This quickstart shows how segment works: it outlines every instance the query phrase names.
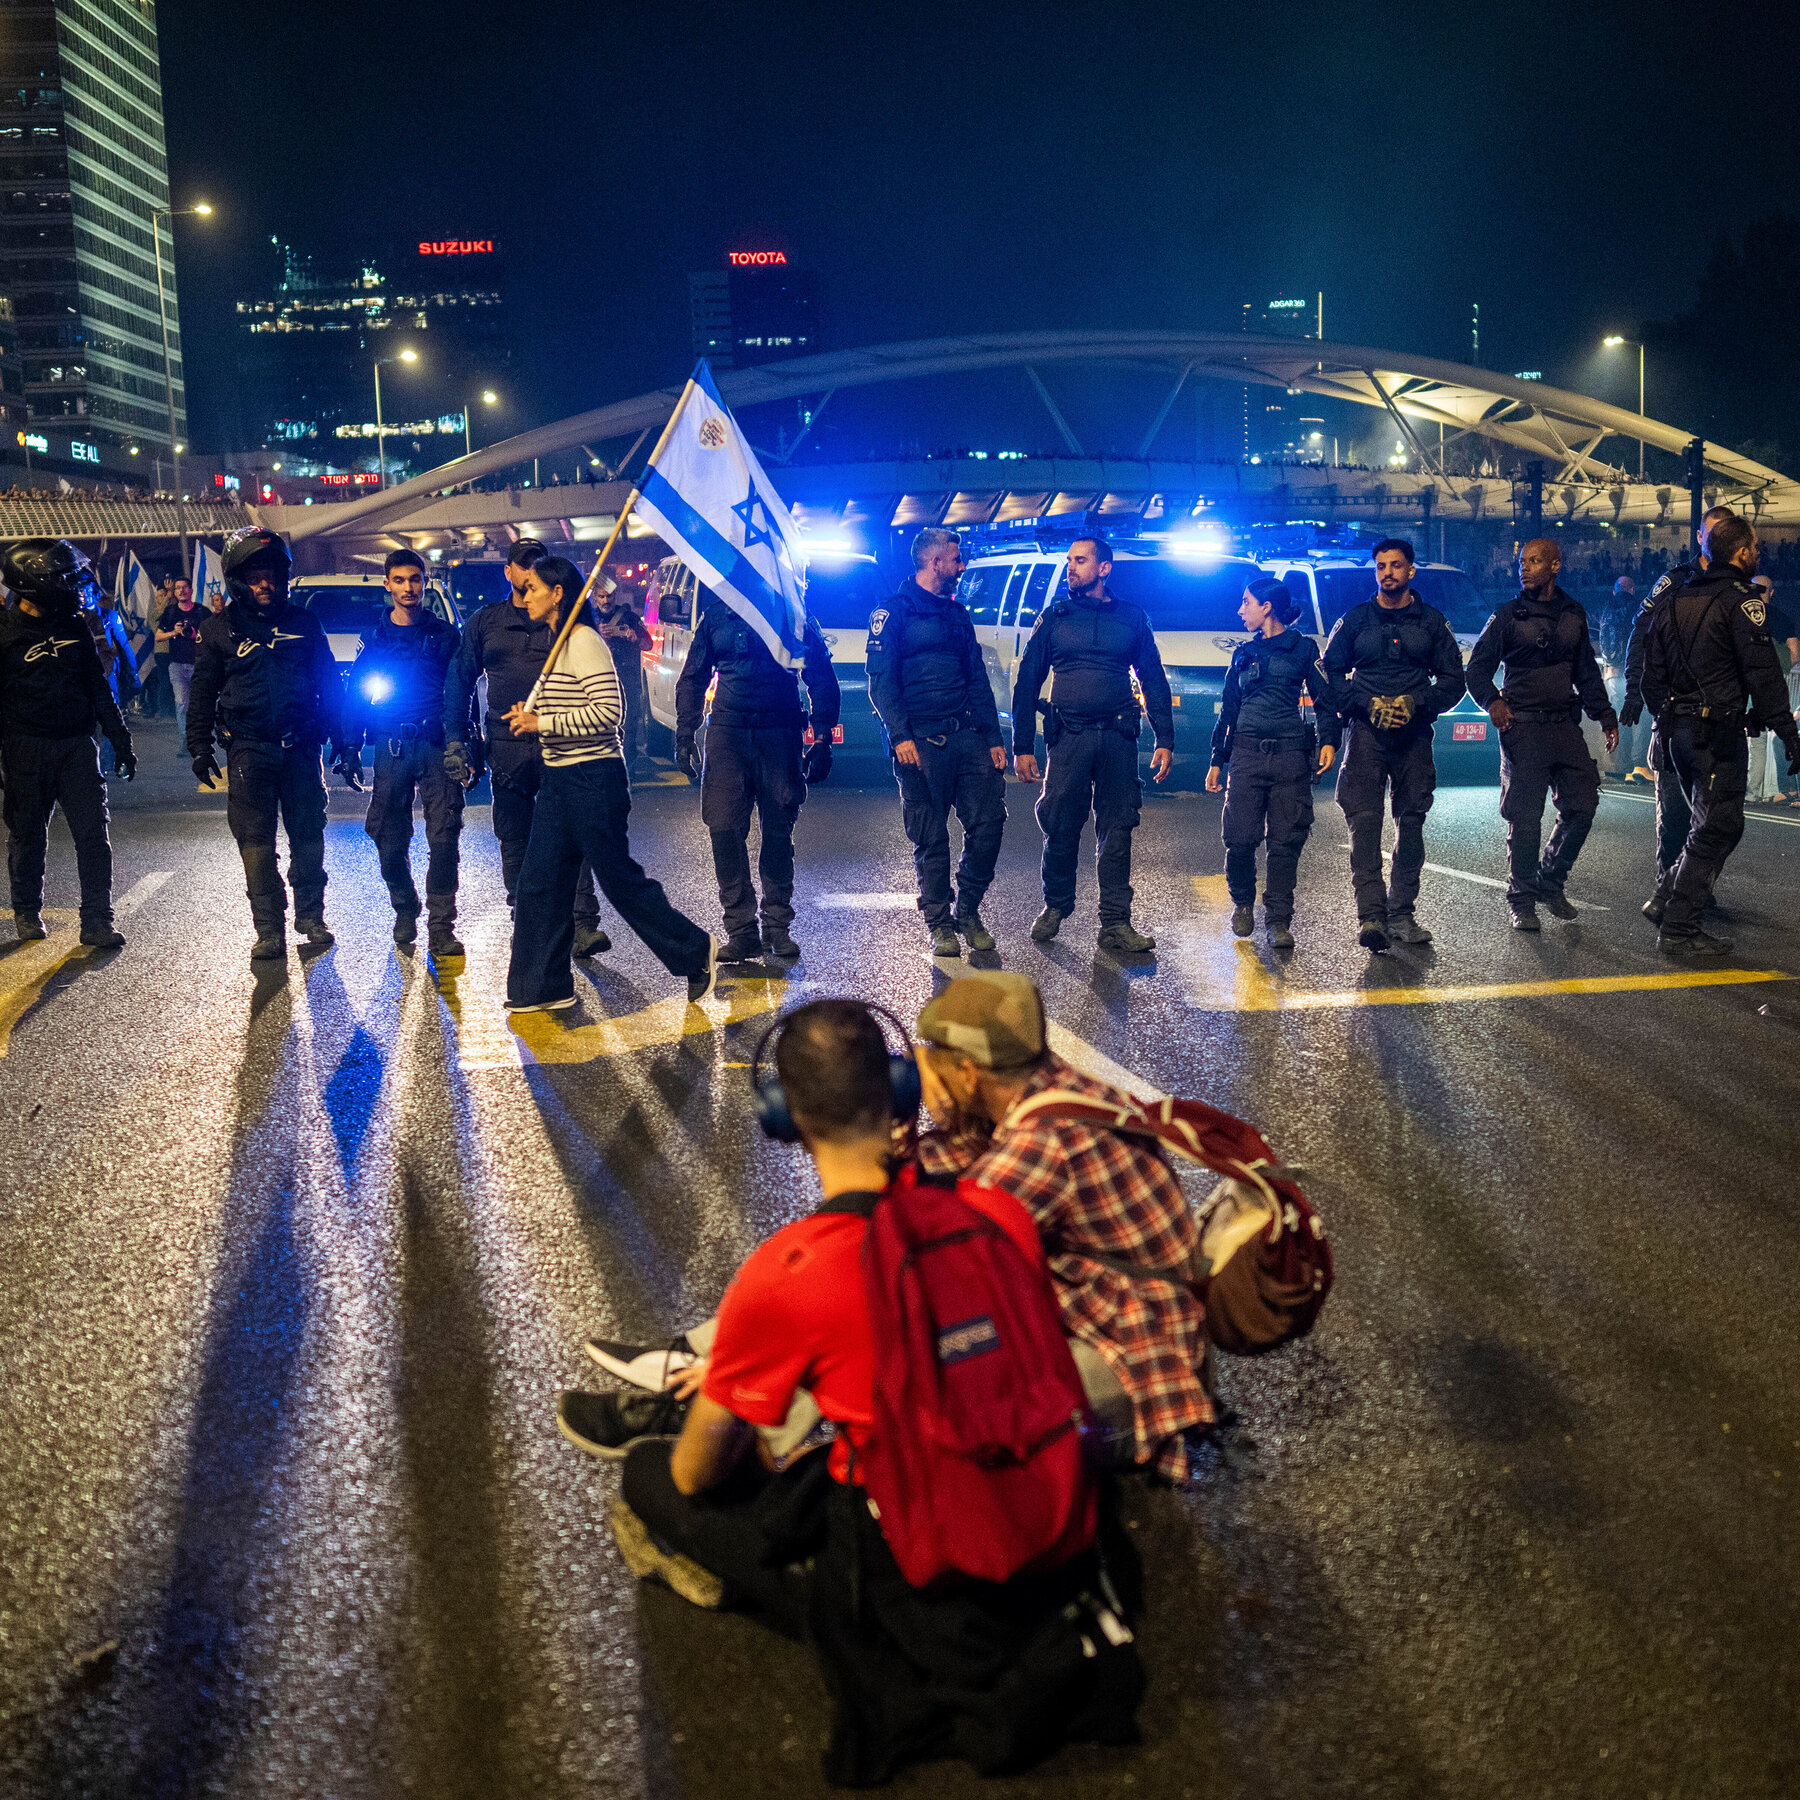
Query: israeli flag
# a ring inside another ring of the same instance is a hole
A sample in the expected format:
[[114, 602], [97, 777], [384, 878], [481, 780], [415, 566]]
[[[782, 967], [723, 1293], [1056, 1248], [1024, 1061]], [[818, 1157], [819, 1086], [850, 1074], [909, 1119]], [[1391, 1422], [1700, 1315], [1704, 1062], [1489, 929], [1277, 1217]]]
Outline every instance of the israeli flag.
[[155, 659], [154, 629], [156, 621], [156, 589], [134, 553], [128, 550], [121, 556], [116, 571], [114, 597], [115, 606], [125, 624], [141, 681]]
[[215, 598], [223, 602], [227, 598], [220, 555], [202, 542], [196, 545], [192, 582], [193, 595], [197, 606], [209, 611]]
[[794, 523], [715, 386], [706, 361], [699, 361], [639, 488], [636, 509], [709, 589], [720, 595], [757, 634], [782, 668], [794, 668], [803, 661], [805, 565]]

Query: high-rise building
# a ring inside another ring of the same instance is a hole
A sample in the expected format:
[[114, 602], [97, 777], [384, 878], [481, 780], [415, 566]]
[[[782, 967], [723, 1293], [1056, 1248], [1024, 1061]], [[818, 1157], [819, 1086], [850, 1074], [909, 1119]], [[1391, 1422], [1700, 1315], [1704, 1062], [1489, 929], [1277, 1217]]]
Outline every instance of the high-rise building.
[[793, 268], [782, 251], [740, 251], [728, 253], [725, 267], [689, 275], [691, 335], [694, 357], [707, 359], [716, 371], [807, 355], [823, 348], [821, 285], [817, 274]]
[[[155, 12], [151, 0], [2, 0], [0, 40], [0, 286], [12, 299], [31, 421], [51, 443], [51, 461], [106, 467], [147, 478], [187, 428]], [[173, 374], [174, 416], [170, 416], [164, 369], [164, 309]]]

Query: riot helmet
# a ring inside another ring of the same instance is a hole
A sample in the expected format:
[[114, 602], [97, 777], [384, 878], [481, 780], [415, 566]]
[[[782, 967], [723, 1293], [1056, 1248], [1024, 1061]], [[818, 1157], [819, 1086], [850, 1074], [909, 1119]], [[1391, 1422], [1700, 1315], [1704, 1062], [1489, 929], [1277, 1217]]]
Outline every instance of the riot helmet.
[[34, 538], [21, 540], [9, 546], [0, 562], [0, 577], [14, 594], [45, 614], [73, 620], [83, 608], [97, 610], [100, 588], [87, 556], [74, 545], [62, 539]]
[[256, 606], [246, 577], [253, 568], [270, 570], [277, 578], [277, 603], [286, 599], [293, 558], [284, 541], [275, 533], [264, 528], [245, 527], [235, 531], [226, 538], [221, 558], [222, 571], [227, 589], [234, 601], [247, 606]]

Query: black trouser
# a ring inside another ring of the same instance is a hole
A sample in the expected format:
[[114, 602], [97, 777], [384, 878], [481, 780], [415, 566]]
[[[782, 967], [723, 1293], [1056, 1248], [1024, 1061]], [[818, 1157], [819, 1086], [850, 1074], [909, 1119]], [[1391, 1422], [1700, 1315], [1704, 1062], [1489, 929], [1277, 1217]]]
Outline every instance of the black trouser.
[[[1396, 731], [1379, 730], [1360, 718], [1351, 718], [1336, 793], [1351, 833], [1351, 861], [1358, 920], [1383, 922], [1389, 915], [1410, 915], [1416, 903], [1424, 857], [1423, 823], [1432, 803], [1436, 780], [1430, 723], [1420, 721]], [[1391, 881], [1384, 881], [1382, 854], [1383, 808], [1389, 796], [1398, 835], [1392, 860]]]
[[36, 915], [42, 908], [49, 822], [60, 804], [75, 844], [80, 890], [80, 921], [83, 927], [110, 925], [112, 860], [108, 832], [108, 806], [94, 738], [83, 736], [62, 738], [8, 737], [0, 748], [0, 770], [4, 779], [3, 814], [9, 835], [8, 858], [12, 909]]
[[[936, 740], [921, 734], [915, 738], [919, 767], [894, 763], [903, 809], [904, 830], [913, 847], [919, 890], [918, 907], [931, 929], [976, 912], [993, 879], [1006, 817], [1004, 773], [994, 765], [989, 747], [980, 731], [963, 727]], [[949, 818], [952, 808], [963, 825], [963, 844], [957, 868], [954, 903], [951, 896]]]
[[1692, 816], [1685, 788], [1670, 763], [1667, 751], [1667, 729], [1659, 723], [1652, 726], [1649, 751], [1649, 763], [1655, 778], [1657, 842], [1655, 895], [1657, 904], [1665, 906], [1674, 882], [1676, 868], [1692, 827]]
[[[1502, 799], [1500, 812], [1507, 825], [1509, 869], [1508, 903], [1530, 907], [1536, 900], [1558, 898], [1599, 810], [1600, 775], [1577, 718], [1531, 719], [1515, 716], [1513, 723], [1500, 733]], [[1547, 796], [1554, 799], [1558, 820], [1540, 860], [1543, 812]]]
[[1267, 837], [1264, 901], [1266, 917], [1272, 923], [1291, 923], [1298, 862], [1314, 821], [1313, 766], [1308, 740], [1240, 739], [1233, 742], [1222, 821], [1228, 891], [1235, 906], [1253, 906], [1256, 893], [1256, 850]]
[[701, 818], [709, 830], [725, 928], [731, 936], [754, 929], [758, 918], [758, 895], [751, 878], [748, 841], [753, 806], [760, 826], [758, 869], [761, 885], [761, 917], [764, 927], [789, 928], [793, 919], [794, 851], [792, 833], [807, 792], [801, 765], [803, 725], [762, 728], [723, 726], [715, 721], [708, 726], [701, 786]]
[[326, 875], [322, 853], [327, 800], [318, 744], [292, 746], [241, 741], [229, 746], [227, 764], [229, 783], [227, 819], [243, 861], [253, 921], [260, 936], [283, 930], [287, 895], [276, 860], [277, 818], [285, 826], [289, 849], [288, 884], [292, 889], [297, 922], [322, 918]]
[[1723, 865], [1744, 835], [1749, 746], [1741, 726], [1725, 736], [1712, 721], [1677, 715], [1670, 722], [1663, 740], [1669, 772], [1680, 783], [1690, 810], [1692, 825], [1674, 872], [1661, 926], [1663, 934], [1674, 937], [1694, 935]]
[[595, 869], [609, 903], [671, 973], [691, 977], [706, 970], [711, 952], [711, 938], [670, 903], [661, 886], [632, 859], [628, 838], [630, 789], [620, 757], [608, 757], [545, 768], [518, 892], [508, 983], [508, 999], [523, 1006], [568, 998], [575, 992], [570, 961], [573, 928], [572, 905], [577, 873], [584, 861]]
[[1100, 926], [1129, 921], [1134, 893], [1130, 884], [1131, 836], [1141, 814], [1141, 784], [1138, 773], [1138, 736], [1109, 727], [1075, 730], [1064, 726], [1048, 755], [1035, 816], [1043, 832], [1042, 875], [1045, 904], [1068, 917], [1075, 907], [1080, 838], [1091, 812], [1095, 827]]
[[624, 701], [623, 748], [628, 766], [643, 749], [646, 712], [646, 694], [641, 656], [635, 643], [616, 645], [615, 665]]
[[381, 872], [397, 914], [416, 917], [421, 907], [410, 864], [415, 787], [424, 817], [428, 854], [426, 896], [430, 926], [447, 930], [455, 921], [464, 794], [461, 784], [444, 772], [442, 745], [420, 737], [407, 740], [381, 740], [376, 753], [365, 829], [378, 848]]
[[795, 1534], [794, 1501], [821, 1507], [826, 1493], [818, 1486], [825, 1450], [811, 1452], [780, 1473], [769, 1473], [748, 1453], [718, 1487], [694, 1497], [681, 1494], [670, 1473], [671, 1441], [650, 1439], [631, 1448], [622, 1467], [621, 1497], [665, 1550], [686, 1556], [725, 1582], [730, 1600], [753, 1603], [797, 1638], [805, 1632], [809, 1582], [802, 1567], [770, 1565], [764, 1558], [780, 1552], [776, 1533]]
[[[536, 798], [542, 781], [543, 763], [539, 748], [508, 739], [489, 742], [493, 829], [500, 846], [504, 888], [509, 907], [515, 905], [520, 874], [529, 840]], [[593, 871], [584, 857], [576, 881], [573, 916], [576, 924], [590, 930], [599, 928], [599, 908]]]

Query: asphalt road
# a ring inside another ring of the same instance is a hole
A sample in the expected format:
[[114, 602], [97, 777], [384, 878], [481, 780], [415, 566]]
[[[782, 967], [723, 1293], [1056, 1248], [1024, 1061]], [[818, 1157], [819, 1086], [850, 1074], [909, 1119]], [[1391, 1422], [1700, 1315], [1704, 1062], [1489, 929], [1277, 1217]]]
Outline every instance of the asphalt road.
[[[556, 1435], [554, 1391], [585, 1378], [582, 1335], [661, 1336], [709, 1311], [747, 1248], [812, 1202], [800, 1157], [753, 1135], [743, 1063], [770, 1010], [809, 994], [855, 992], [910, 1014], [954, 966], [929, 961], [892, 793], [820, 789], [802, 815], [798, 969], [740, 972], [700, 1009], [627, 937], [581, 981], [579, 1013], [509, 1030], [499, 1009], [508, 927], [485, 809], [465, 834], [464, 972], [399, 952], [355, 796], [334, 797], [327, 853], [336, 948], [260, 977], [221, 801], [196, 795], [161, 726], [144, 733], [146, 780], [113, 794], [124, 952], [75, 949], [73, 856], [54, 839], [50, 941], [0, 953], [0, 1784], [7, 1796], [812, 1794], [826, 1706], [806, 1654], [742, 1619], [698, 1614], [627, 1579], [601, 1522], [616, 1478]], [[1149, 1691], [1136, 1750], [1064, 1752], [1029, 1779], [985, 1785], [953, 1766], [911, 1771], [902, 1792], [1178, 1796], [1790, 1796], [1799, 1791], [1800, 1591], [1794, 1549], [1800, 1467], [1800, 1218], [1794, 1201], [1800, 816], [1755, 820], [1720, 889], [1740, 944], [1724, 983], [1684, 986], [1638, 915], [1651, 843], [1648, 805], [1611, 795], [1570, 889], [1582, 916], [1527, 940], [1506, 929], [1495, 792], [1446, 789], [1431, 819], [1422, 911], [1436, 946], [1372, 961], [1355, 946], [1342, 816], [1327, 801], [1303, 862], [1294, 954], [1228, 938], [1216, 801], [1189, 794], [1148, 801], [1137, 847], [1138, 921], [1159, 936], [1157, 956], [1125, 968], [1094, 953], [1091, 876], [1059, 941], [1031, 946], [1038, 834], [1016, 786], [999, 882], [986, 912], [1005, 962], [1042, 982], [1063, 1050], [1095, 1069], [1248, 1113], [1308, 1176], [1337, 1246], [1338, 1288], [1314, 1336], [1287, 1354], [1225, 1371], [1243, 1425], [1191, 1494], [1127, 1484], [1125, 1514], [1144, 1553]], [[641, 786], [633, 845], [694, 918], [718, 922], [696, 796], [681, 785]]]

